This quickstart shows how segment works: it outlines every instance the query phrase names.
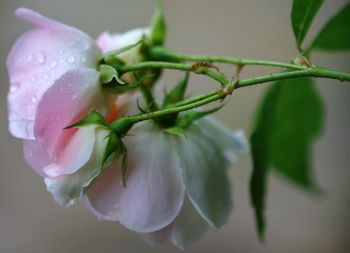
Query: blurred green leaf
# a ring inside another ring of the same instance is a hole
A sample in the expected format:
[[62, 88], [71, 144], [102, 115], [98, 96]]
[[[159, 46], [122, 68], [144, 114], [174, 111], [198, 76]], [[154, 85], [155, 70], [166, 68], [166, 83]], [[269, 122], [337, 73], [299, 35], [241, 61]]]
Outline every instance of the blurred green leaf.
[[350, 50], [350, 3], [348, 3], [343, 9], [332, 18], [328, 22], [318, 35], [312, 44], [311, 49], [328, 50]]
[[252, 153], [254, 165], [251, 181], [251, 196], [252, 204], [255, 210], [258, 232], [262, 239], [265, 227], [264, 215], [266, 187], [268, 171], [271, 166], [291, 181], [305, 188], [314, 189], [315, 187], [311, 177], [310, 155], [312, 142], [319, 133], [322, 127], [323, 109], [321, 100], [313, 85], [313, 81], [309, 78], [301, 78], [297, 79], [282, 80], [275, 83], [269, 88], [258, 113], [255, 127], [251, 139]]
[[303, 41], [313, 20], [315, 16], [322, 4], [324, 0], [294, 0], [293, 3], [292, 7], [291, 16], [292, 25], [295, 36], [298, 49], [300, 49]]

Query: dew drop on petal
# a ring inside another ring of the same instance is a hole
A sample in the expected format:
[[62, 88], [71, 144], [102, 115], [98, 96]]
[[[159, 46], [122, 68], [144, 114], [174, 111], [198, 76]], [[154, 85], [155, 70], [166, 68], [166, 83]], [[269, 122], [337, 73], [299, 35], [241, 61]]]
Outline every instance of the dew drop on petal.
[[51, 61], [50, 66], [53, 70], [57, 65], [57, 62], [58, 61], [55, 60]]
[[44, 80], [48, 80], [49, 76], [50, 75], [46, 74], [44, 76]]
[[45, 61], [45, 54], [42, 52], [41, 52], [37, 54], [36, 57], [37, 61], [39, 64], [43, 64]]
[[70, 63], [74, 63], [75, 59], [73, 56], [69, 56], [67, 59], [67, 62]]
[[32, 96], [31, 101], [34, 105], [37, 101], [37, 96], [33, 95], [35, 96]]
[[14, 92], [18, 91], [19, 87], [20, 87], [20, 83], [19, 82], [16, 82], [12, 83], [10, 87], [10, 92], [12, 93], [16, 93]]

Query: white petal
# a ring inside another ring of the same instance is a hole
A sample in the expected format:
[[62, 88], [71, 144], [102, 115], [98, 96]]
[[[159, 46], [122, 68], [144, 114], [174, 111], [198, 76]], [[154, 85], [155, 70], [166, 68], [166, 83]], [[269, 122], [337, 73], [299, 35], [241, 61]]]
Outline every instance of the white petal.
[[[100, 213], [99, 217], [103, 219], [114, 220], [119, 220], [123, 225], [131, 230], [143, 233], [152, 232], [163, 228], [171, 223], [180, 211], [183, 202], [184, 192], [184, 187], [179, 166], [179, 162], [176, 153], [176, 144], [172, 135], [166, 134], [156, 128], [153, 129], [153, 123], [146, 123], [131, 136], [125, 138], [126, 145], [128, 146], [128, 168], [126, 182], [126, 188], [123, 188], [120, 175], [113, 180], [109, 180], [102, 174], [101, 181], [106, 180], [104, 184], [99, 182], [100, 178], [97, 179], [95, 184], [91, 187], [87, 193], [90, 202], [90, 206], [95, 209], [94, 213]], [[116, 171], [111, 171], [107, 173], [118, 175]]]
[[186, 138], [179, 139], [179, 149], [182, 169], [187, 192], [189, 197], [198, 211], [213, 229], [217, 229], [228, 221], [229, 214], [232, 209], [231, 190], [227, 169], [232, 164], [232, 160], [228, 159], [227, 153], [238, 150], [242, 150], [243, 146], [239, 146], [235, 136], [223, 126], [214, 120], [205, 118], [197, 122], [197, 124], [192, 126], [187, 129], [187, 134]]
[[160, 243], [173, 243], [177, 247], [182, 250], [186, 250], [190, 246], [200, 239], [209, 228], [209, 226], [205, 220], [201, 217], [192, 204], [188, 198], [185, 198], [183, 207], [173, 223], [161, 230], [154, 232], [150, 233], [140, 234], [141, 238], [152, 246], [154, 246]]
[[[47, 190], [51, 192], [56, 202], [61, 205], [66, 207], [78, 202], [81, 198], [83, 194], [83, 190], [88, 186], [89, 186], [93, 179], [100, 173], [101, 169], [103, 155], [107, 144], [109, 131], [103, 128], [97, 127], [95, 130], [96, 137], [93, 152], [88, 162], [74, 174], [58, 176], [59, 177], [49, 177], [45, 178], [45, 182], [47, 186]], [[93, 136], [88, 137], [93, 139]]]

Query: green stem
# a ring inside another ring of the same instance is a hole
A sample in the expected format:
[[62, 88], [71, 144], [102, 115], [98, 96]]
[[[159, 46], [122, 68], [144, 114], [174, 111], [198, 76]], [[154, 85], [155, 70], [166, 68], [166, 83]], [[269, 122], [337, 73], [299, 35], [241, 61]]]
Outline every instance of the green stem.
[[116, 65], [110, 65], [113, 67], [117, 70], [120, 75], [124, 74], [124, 73], [142, 69], [151, 68], [158, 68], [173, 69], [185, 71], [190, 71], [198, 74], [202, 74], [208, 76], [224, 85], [227, 84], [228, 80], [221, 75], [217, 74], [209, 69], [205, 67], [194, 67], [191, 65], [180, 63], [167, 62], [155, 61], [146, 61], [148, 62], [143, 62], [137, 63], [133, 65], [124, 66]]
[[135, 123], [138, 122], [146, 120], [155, 118], [166, 115], [185, 111], [189, 110], [211, 103], [220, 99], [222, 99], [228, 94], [217, 94], [215, 95], [196, 102], [190, 103], [192, 104], [183, 105], [175, 107], [168, 108], [161, 110], [144, 114], [132, 116], [127, 117], [127, 118]]
[[230, 57], [214, 56], [192, 55], [177, 54], [163, 47], [154, 47], [149, 49], [148, 53], [151, 58], [155, 60], [179, 61], [181, 62], [186, 61], [192, 61], [213, 62], [217, 62], [233, 64], [238, 65], [257, 65], [268, 66], [279, 67], [294, 70], [301, 70], [307, 68], [304, 66], [271, 61], [256, 60], [246, 59], [234, 58]]
[[274, 74], [248, 79], [247, 79], [240, 81], [236, 88], [239, 88], [253, 85], [268, 82], [285, 79], [295, 78], [302, 77], [319, 77], [323, 78], [336, 79], [342, 81], [350, 81], [350, 74], [346, 73], [333, 71], [318, 67], [314, 68], [309, 68], [302, 70], [292, 71]]
[[[310, 68], [300, 70], [280, 73], [248, 79], [242, 80], [235, 87], [235, 89], [258, 84], [263, 83], [284, 79], [298, 78], [303, 77], [320, 77], [325, 78], [336, 79], [342, 81], [350, 81], [350, 74], [328, 70], [320, 67]], [[215, 101], [224, 99], [228, 94], [216, 91], [212, 91], [212, 92], [191, 98], [187, 100], [181, 102], [171, 107], [156, 111], [145, 114], [138, 115], [127, 117], [130, 120], [136, 123], [137, 122], [155, 118], [165, 115], [170, 114], [177, 113], [189, 110], [211, 103]]]

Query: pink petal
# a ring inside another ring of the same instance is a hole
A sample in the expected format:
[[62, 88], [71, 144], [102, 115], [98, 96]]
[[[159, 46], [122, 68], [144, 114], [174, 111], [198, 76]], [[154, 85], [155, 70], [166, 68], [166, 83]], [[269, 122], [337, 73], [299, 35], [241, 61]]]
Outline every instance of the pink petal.
[[44, 178], [45, 174], [42, 169], [50, 163], [50, 158], [46, 151], [44, 150], [42, 146], [38, 141], [34, 140], [23, 140], [24, 157], [26, 161], [33, 169], [36, 172], [41, 176]]
[[[171, 223], [179, 212], [182, 205], [184, 194], [184, 185], [182, 181], [181, 172], [179, 168], [179, 162], [175, 151], [176, 145], [175, 139], [171, 136], [157, 129], [153, 129], [153, 123], [146, 123], [132, 136], [125, 138], [128, 148], [128, 168], [126, 184], [126, 188], [122, 188], [121, 179], [117, 171], [111, 172], [114, 176], [103, 176], [88, 190], [87, 195], [95, 213], [100, 213], [99, 217], [103, 219], [112, 220], [118, 220], [126, 227], [134, 231], [143, 233], [152, 232], [163, 228]], [[101, 179], [101, 183], [97, 182]]]
[[[44, 181], [48, 189], [52, 194], [56, 202], [61, 205], [67, 207], [80, 201], [84, 193], [85, 188], [89, 186], [97, 176], [101, 173], [103, 156], [108, 140], [109, 130], [103, 127], [92, 125], [88, 125], [80, 128], [70, 142], [75, 142], [76, 138], [74, 137], [77, 135], [93, 140], [92, 146], [93, 146], [92, 154], [89, 155], [88, 159], [85, 163], [81, 163], [79, 168], [74, 173], [61, 175], [56, 177], [46, 177]], [[73, 170], [70, 168], [78, 165], [72, 158], [71, 163], [61, 164], [59, 166], [66, 166], [66, 170]], [[74, 154], [79, 155], [79, 149], [75, 151], [66, 149], [65, 151], [73, 157]], [[80, 145], [80, 149], [87, 149], [84, 146], [84, 140], [81, 140]]]
[[141, 40], [144, 35], [148, 35], [149, 33], [149, 28], [137, 28], [132, 30], [131, 30], [124, 33], [116, 34], [111, 34], [107, 31], [103, 33], [98, 37], [97, 42], [98, 45], [104, 53], [122, 48], [136, 43], [140, 40]]
[[43, 170], [47, 176], [52, 177], [56, 177], [62, 175], [69, 174], [73, 174], [86, 164], [91, 157], [95, 141], [95, 130], [96, 126], [93, 125], [80, 128], [76, 131], [74, 135], [70, 138], [69, 142], [54, 162], [45, 167]]
[[9, 54], [7, 60], [7, 66], [9, 74], [10, 84], [10, 90], [8, 96], [9, 123], [10, 132], [17, 137], [27, 139], [34, 139], [34, 135], [33, 131], [34, 127], [35, 116], [38, 104], [44, 92], [53, 85], [56, 79], [69, 70], [81, 67], [88, 67], [95, 68], [96, 62], [101, 53], [99, 49], [91, 39], [84, 33], [76, 29], [46, 18], [28, 9], [21, 8], [16, 11], [17, 16], [35, 25], [35, 28], [25, 33], [16, 41]]
[[81, 31], [75, 28], [61, 23], [54, 20], [48, 18], [30, 9], [24, 7], [20, 7], [15, 11], [15, 15], [19, 18], [32, 24], [37, 27], [39, 27], [49, 29], [56, 29], [64, 31], [71, 31], [76, 33], [80, 33], [82, 36], [86, 36], [88, 38], [90, 37]]
[[64, 130], [64, 128], [81, 119], [93, 108], [97, 108], [103, 105], [102, 91], [99, 82], [99, 73], [93, 69], [76, 69], [67, 72], [58, 79], [51, 88], [46, 91], [39, 104], [37, 111], [34, 131], [35, 137], [44, 147], [50, 156], [53, 162], [62, 151], [68, 140], [77, 130], [73, 129]]

